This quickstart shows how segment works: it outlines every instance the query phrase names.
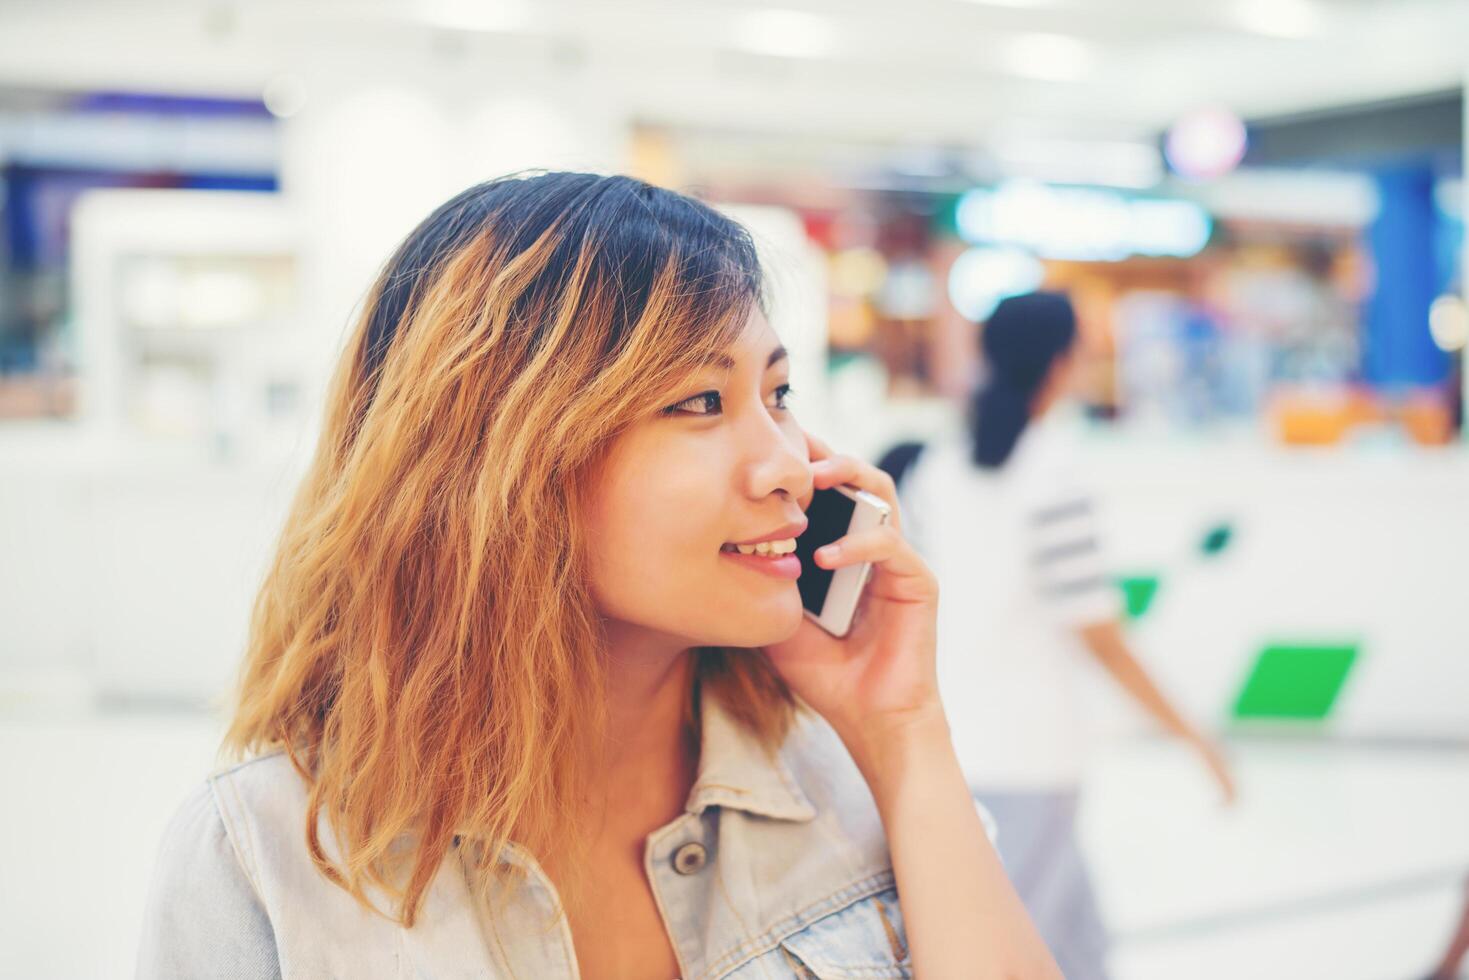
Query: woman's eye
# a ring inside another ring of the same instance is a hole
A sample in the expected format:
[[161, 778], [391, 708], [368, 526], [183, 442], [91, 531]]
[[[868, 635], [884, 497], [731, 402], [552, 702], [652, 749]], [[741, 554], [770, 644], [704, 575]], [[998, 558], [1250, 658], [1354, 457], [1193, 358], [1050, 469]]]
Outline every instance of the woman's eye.
[[[723, 407], [721, 393], [710, 389], [663, 409], [663, 415], [680, 415], [713, 416], [722, 414]], [[794, 392], [789, 384], [781, 384], [774, 389], [775, 409], [783, 411], [789, 409], [786, 401]]]
[[722, 410], [722, 400], [719, 392], [711, 390], [695, 395], [663, 410], [665, 415], [687, 414], [692, 415], [718, 415]]

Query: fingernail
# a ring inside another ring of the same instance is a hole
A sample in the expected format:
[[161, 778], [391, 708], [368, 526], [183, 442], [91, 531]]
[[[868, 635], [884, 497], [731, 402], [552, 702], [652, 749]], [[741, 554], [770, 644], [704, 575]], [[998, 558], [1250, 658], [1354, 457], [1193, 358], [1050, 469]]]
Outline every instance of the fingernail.
[[840, 555], [840, 546], [836, 544], [831, 544], [818, 549], [816, 555], [824, 562], [830, 563], [838, 559]]

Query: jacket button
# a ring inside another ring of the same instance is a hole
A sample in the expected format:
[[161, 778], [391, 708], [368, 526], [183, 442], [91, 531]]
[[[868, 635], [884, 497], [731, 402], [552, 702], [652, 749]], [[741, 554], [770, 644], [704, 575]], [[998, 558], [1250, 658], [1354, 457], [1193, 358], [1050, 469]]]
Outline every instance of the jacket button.
[[683, 845], [675, 851], [672, 861], [674, 869], [680, 875], [692, 875], [703, 869], [707, 861], [707, 852], [703, 845], [691, 842]]

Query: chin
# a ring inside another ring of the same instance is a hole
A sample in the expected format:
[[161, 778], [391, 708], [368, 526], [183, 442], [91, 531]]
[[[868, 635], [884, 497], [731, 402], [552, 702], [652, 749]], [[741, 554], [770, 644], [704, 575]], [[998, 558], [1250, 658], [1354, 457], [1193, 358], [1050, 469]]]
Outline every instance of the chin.
[[705, 645], [750, 648], [762, 647], [789, 639], [798, 630], [803, 618], [803, 609], [797, 592], [792, 588], [790, 600], [765, 604], [760, 608], [743, 608], [738, 610], [739, 618], [725, 625], [727, 629], [719, 630], [723, 635], [720, 639], [708, 641]]

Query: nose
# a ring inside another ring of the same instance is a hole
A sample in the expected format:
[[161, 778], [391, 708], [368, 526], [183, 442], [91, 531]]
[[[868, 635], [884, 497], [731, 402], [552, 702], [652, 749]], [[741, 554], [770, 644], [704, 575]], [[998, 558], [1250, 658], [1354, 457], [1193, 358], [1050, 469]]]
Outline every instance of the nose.
[[794, 420], [781, 421], [762, 410], [754, 415], [753, 421], [742, 428], [743, 453], [742, 480], [744, 492], [750, 500], [761, 500], [773, 494], [795, 501], [803, 500], [811, 494], [813, 487], [813, 474], [803, 433]]

